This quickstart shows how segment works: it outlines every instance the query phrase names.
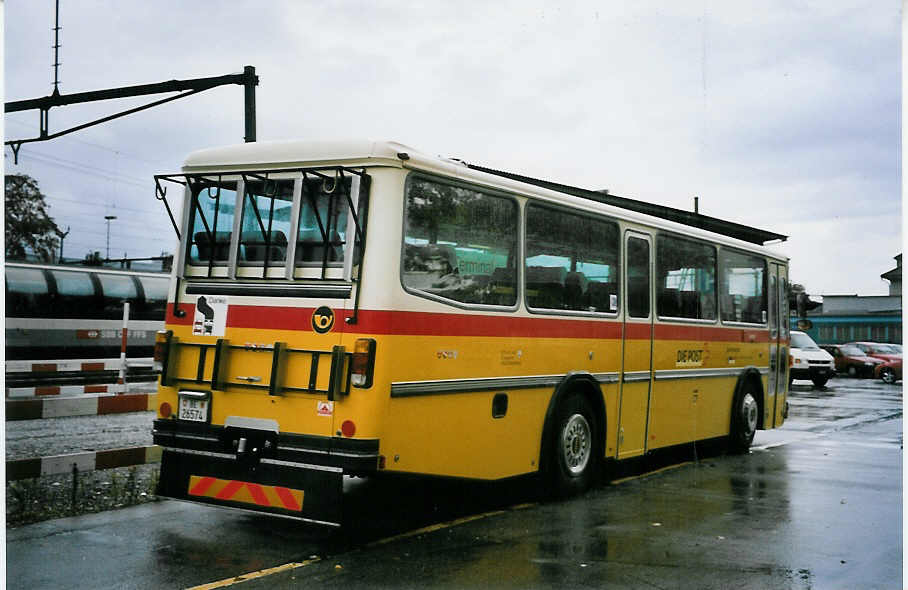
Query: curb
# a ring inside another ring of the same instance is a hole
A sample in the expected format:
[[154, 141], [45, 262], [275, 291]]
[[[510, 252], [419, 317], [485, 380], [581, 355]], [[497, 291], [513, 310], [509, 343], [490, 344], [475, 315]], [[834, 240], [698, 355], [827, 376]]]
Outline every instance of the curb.
[[83, 453], [52, 456], [29, 459], [11, 460], [6, 462], [6, 482], [50, 475], [55, 475], [71, 473], [74, 469], [81, 472], [154, 463], [160, 462], [162, 449], [155, 445], [149, 446], [125, 448]]
[[87, 416], [149, 411], [155, 410], [157, 405], [157, 393], [147, 393], [143, 394], [109, 395], [69, 398], [13, 400], [7, 400], [5, 408], [6, 421], [26, 420], [75, 416]]

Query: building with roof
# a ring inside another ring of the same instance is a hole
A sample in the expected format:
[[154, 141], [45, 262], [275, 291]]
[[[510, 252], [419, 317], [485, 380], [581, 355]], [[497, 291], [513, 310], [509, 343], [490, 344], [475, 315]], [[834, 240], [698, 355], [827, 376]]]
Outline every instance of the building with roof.
[[[902, 343], [901, 253], [895, 257], [897, 264], [896, 268], [880, 275], [882, 279], [889, 281], [889, 295], [876, 296], [846, 295], [824, 295], [822, 304], [806, 314], [814, 326], [806, 332], [816, 341], [822, 344], [834, 344], [855, 341], [871, 341], [885, 343]], [[792, 327], [794, 330], [797, 318], [792, 317]]]

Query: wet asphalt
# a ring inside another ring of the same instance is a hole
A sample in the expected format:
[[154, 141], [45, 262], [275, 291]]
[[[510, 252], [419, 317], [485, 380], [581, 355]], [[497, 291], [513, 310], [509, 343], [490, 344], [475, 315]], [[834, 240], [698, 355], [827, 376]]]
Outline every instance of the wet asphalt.
[[7, 531], [7, 582], [9, 588], [178, 588], [218, 582], [252, 588], [340, 587], [446, 588], [505, 587], [528, 588], [598, 587], [631, 588], [902, 588], [902, 388], [868, 380], [834, 379], [823, 391], [797, 381], [790, 396], [791, 415], [784, 428], [758, 433], [751, 454], [724, 455], [720, 445], [690, 445], [611, 469], [606, 480], [583, 496], [562, 502], [539, 503], [533, 492], [536, 483], [531, 477], [499, 484], [404, 479], [348, 480], [345, 484], [345, 527], [339, 532], [282, 520], [168, 501], [97, 514], [50, 521]]

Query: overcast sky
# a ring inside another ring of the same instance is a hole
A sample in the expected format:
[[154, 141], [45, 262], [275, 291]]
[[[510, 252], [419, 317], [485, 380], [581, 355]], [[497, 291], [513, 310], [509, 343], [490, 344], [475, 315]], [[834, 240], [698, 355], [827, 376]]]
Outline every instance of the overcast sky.
[[[632, 1], [384, 2], [61, 0], [61, 90], [63, 94], [137, 84], [235, 73], [252, 64], [261, 78], [257, 94], [258, 140], [356, 138], [397, 140], [425, 152], [666, 205], [691, 209], [698, 194], [701, 212], [791, 236], [776, 248], [791, 257], [791, 277], [815, 294], [886, 294], [888, 284], [878, 276], [896, 266], [893, 257], [901, 251], [901, 10], [899, 1], [659, 2]], [[162, 206], [154, 199], [152, 174], [178, 171], [188, 151], [243, 141], [243, 87], [227, 86], [48, 142], [24, 145], [17, 167], [6, 147], [6, 173], [27, 173], [38, 180], [59, 226], [72, 229], [63, 246], [67, 257], [105, 250], [105, 215], [117, 215], [110, 228], [110, 256], [148, 256], [175, 250], [174, 235]], [[4, 18], [4, 80], [6, 101], [42, 97], [53, 91], [53, 0], [7, 0]], [[51, 133], [152, 99], [145, 98], [54, 108], [49, 117]], [[38, 111], [5, 115], [6, 139], [22, 139], [38, 135]]]

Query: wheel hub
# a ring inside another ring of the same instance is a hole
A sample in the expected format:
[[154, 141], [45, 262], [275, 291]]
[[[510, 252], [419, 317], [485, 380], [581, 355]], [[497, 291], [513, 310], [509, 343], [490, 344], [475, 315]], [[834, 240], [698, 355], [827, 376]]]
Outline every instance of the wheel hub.
[[755, 432], [758, 419], [758, 405], [755, 398], [750, 393], [746, 393], [742, 402], [742, 407], [744, 422], [747, 428], [747, 433]]
[[577, 475], [583, 472], [589, 461], [591, 454], [591, 429], [589, 423], [583, 415], [578, 413], [571, 416], [565, 425], [562, 434], [562, 447], [565, 466], [572, 475]]

